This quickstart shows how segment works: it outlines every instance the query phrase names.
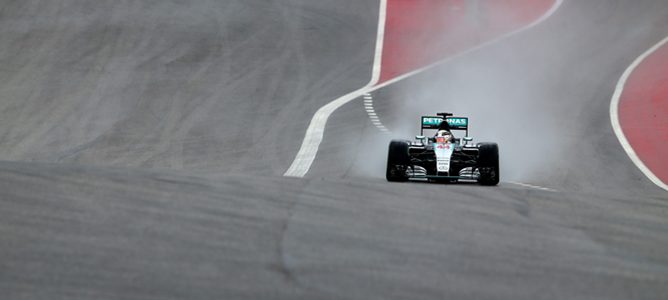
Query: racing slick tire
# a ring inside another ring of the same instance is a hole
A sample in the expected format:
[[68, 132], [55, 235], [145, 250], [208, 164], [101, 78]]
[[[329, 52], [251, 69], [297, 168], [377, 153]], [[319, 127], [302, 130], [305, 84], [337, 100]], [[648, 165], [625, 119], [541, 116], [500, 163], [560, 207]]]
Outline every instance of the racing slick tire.
[[406, 174], [406, 170], [410, 164], [409, 147], [409, 142], [402, 140], [392, 140], [389, 146], [386, 173], [386, 177], [387, 181], [394, 182], [404, 182], [408, 180], [408, 178]]
[[498, 149], [498, 145], [495, 143], [479, 143], [479, 155], [477, 164], [480, 175], [478, 181], [481, 185], [492, 186], [498, 185], [500, 178], [499, 158]]

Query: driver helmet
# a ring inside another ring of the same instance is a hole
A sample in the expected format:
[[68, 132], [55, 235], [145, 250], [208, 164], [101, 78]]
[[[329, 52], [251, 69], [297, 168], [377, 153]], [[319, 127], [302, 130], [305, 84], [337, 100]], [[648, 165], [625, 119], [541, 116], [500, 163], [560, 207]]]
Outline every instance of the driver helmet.
[[444, 139], [446, 141], [451, 141], [453, 138], [453, 136], [451, 132], [446, 130], [439, 130], [436, 135], [437, 139], [440, 138]]

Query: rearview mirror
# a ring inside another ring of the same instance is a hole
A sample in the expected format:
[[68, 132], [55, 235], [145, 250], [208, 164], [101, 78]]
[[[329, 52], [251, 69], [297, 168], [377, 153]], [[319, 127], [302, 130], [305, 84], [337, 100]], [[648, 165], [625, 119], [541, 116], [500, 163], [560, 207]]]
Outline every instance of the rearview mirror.
[[424, 140], [425, 138], [426, 137], [422, 135], [418, 135], [414, 138], [416, 138], [416, 140]]
[[473, 138], [471, 137], [464, 137], [463, 140], [467, 142], [469, 142], [473, 141]]

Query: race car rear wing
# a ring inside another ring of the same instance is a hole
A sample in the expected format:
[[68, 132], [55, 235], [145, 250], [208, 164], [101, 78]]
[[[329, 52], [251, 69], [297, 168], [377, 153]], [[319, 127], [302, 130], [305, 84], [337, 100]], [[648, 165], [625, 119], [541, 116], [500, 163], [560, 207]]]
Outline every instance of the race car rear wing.
[[436, 116], [422, 116], [421, 121], [421, 135], [424, 135], [424, 129], [439, 129], [440, 124], [445, 120], [448, 124], [451, 130], [462, 130], [466, 131], [466, 136], [470, 135], [468, 129], [469, 125], [468, 117], [455, 117], [449, 113], [441, 113]]

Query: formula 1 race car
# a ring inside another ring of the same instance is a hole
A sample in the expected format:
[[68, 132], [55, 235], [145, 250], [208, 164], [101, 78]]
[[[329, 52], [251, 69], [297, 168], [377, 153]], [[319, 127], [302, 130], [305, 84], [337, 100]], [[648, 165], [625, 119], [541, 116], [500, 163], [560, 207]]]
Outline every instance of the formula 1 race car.
[[[494, 143], [473, 143], [473, 138], [469, 136], [469, 119], [465, 117], [455, 117], [450, 113], [439, 113], [435, 116], [422, 116], [421, 121], [421, 133], [416, 137], [416, 141], [398, 140], [392, 140], [389, 146], [386, 175], [387, 180], [393, 182], [406, 181], [410, 179], [425, 179], [431, 182], [440, 182], [475, 181], [483, 185], [498, 185], [500, 177], [498, 145]], [[451, 134], [452, 130], [465, 131], [466, 136], [462, 138], [456, 138]], [[434, 137], [425, 137], [425, 130], [438, 130]]]

